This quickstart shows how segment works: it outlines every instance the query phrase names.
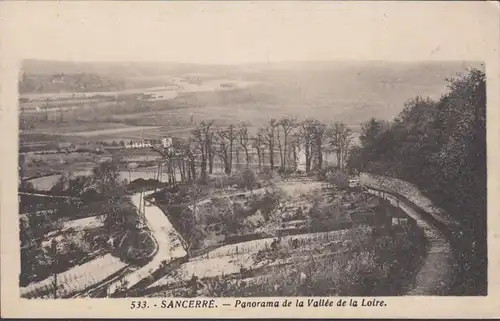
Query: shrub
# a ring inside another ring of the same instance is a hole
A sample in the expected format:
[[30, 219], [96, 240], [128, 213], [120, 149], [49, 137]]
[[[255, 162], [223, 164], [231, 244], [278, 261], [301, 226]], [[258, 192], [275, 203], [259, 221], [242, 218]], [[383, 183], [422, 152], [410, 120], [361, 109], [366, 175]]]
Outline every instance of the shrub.
[[263, 179], [272, 179], [273, 177], [273, 172], [270, 167], [266, 166], [260, 171], [260, 175], [261, 175]]
[[327, 182], [333, 186], [335, 186], [340, 189], [345, 189], [349, 187], [349, 185], [347, 177], [342, 171], [337, 170], [328, 174], [326, 177]]
[[280, 167], [277, 172], [282, 176], [288, 176], [294, 173], [295, 171], [294, 169], [290, 168], [286, 168]]
[[252, 190], [256, 187], [257, 181], [255, 174], [253, 171], [247, 168], [241, 173], [239, 181], [239, 187], [247, 189]]

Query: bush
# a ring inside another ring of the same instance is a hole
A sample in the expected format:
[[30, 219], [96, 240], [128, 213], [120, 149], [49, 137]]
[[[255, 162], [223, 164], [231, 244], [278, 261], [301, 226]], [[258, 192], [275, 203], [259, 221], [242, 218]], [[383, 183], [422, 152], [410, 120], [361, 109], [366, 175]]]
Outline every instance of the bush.
[[278, 174], [280, 174], [282, 176], [288, 176], [294, 173], [295, 171], [294, 169], [290, 168], [286, 168], [280, 167], [278, 170]]
[[235, 185], [239, 186], [241, 184], [237, 177], [233, 176], [224, 175], [218, 179], [217, 178], [213, 184], [213, 186], [216, 188], [225, 188], [230, 187]]
[[260, 171], [260, 175], [265, 179], [272, 179], [273, 177], [273, 172], [270, 167], [266, 166]]
[[345, 174], [341, 171], [338, 170], [327, 174], [326, 178], [327, 182], [333, 186], [335, 186], [340, 189], [347, 189], [349, 186], [348, 180], [346, 174]]
[[248, 169], [245, 169], [241, 174], [239, 178], [239, 187], [247, 189], [252, 190], [256, 187], [257, 181], [255, 174], [252, 170]]

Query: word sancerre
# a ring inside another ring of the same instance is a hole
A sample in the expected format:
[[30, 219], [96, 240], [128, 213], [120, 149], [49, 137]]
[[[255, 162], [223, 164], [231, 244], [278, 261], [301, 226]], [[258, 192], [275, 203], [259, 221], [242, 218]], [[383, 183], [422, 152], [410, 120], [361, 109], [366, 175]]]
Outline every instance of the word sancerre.
[[161, 308], [212, 308], [216, 307], [215, 304], [215, 300], [211, 299], [212, 300], [191, 299], [193, 300], [163, 300], [161, 303]]

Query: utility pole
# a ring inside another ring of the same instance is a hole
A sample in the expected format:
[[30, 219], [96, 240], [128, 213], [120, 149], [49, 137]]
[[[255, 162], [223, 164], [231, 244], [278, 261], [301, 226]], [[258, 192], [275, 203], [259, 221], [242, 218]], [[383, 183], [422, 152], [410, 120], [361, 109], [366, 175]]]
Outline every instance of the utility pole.
[[143, 190], [141, 190], [139, 202], [139, 215], [142, 216], [141, 209], [142, 211], [142, 202], [143, 194]]
[[53, 291], [54, 299], [57, 298], [57, 274], [56, 269], [58, 268], [57, 251], [57, 245], [55, 239], [53, 239], [51, 243], [51, 249], [52, 253], [53, 261], [52, 267], [54, 276]]
[[145, 222], [145, 204], [144, 195], [144, 191], [143, 193], [143, 209], [142, 214], [144, 222]]

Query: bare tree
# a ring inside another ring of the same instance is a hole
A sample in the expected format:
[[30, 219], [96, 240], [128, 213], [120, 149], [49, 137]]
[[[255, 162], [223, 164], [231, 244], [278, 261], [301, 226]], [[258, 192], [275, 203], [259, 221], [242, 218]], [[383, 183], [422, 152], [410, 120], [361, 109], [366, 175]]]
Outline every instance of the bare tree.
[[301, 138], [300, 133], [295, 132], [291, 136], [290, 147], [292, 156], [291, 157], [293, 160], [294, 164], [294, 168], [296, 169], [299, 161], [298, 157], [301, 150], [300, 145], [301, 147]]
[[243, 149], [245, 153], [246, 161], [246, 166], [249, 167], [250, 163], [249, 145], [248, 124], [249, 123], [242, 122], [239, 126], [238, 135], [240, 144]]
[[311, 163], [313, 152], [312, 147], [313, 149], [314, 127], [314, 120], [306, 119], [300, 123], [300, 129], [299, 134], [303, 144], [306, 164], [306, 172], [309, 172], [311, 168]]
[[239, 169], [240, 157], [240, 149], [238, 145], [234, 147], [236, 159], [236, 161], [235, 165], [237, 170]]
[[325, 140], [326, 125], [316, 120], [313, 123], [313, 143], [316, 159], [316, 163], [317, 169], [321, 170], [323, 165], [323, 145]]
[[286, 173], [286, 160], [288, 156], [287, 151], [288, 140], [289, 136], [294, 129], [298, 126], [295, 118], [282, 118], [284, 119], [280, 120], [279, 124], [283, 130], [284, 139], [283, 150], [282, 162], [282, 166]]
[[213, 163], [215, 154], [215, 150], [214, 143], [215, 145], [214, 139], [215, 141], [214, 134], [215, 136], [214, 132], [210, 132], [208, 136], [208, 146], [207, 150], [208, 156], [209, 165], [208, 163], [209, 170], [209, 174], [212, 174], [213, 172]]
[[331, 131], [329, 135], [330, 145], [332, 149], [336, 154], [337, 158], [337, 166], [342, 170], [344, 169], [347, 158], [348, 149], [349, 149], [352, 138], [352, 131], [344, 124], [340, 122], [335, 124]]
[[274, 150], [276, 138], [275, 139], [276, 133], [276, 128], [278, 127], [278, 123], [276, 119], [272, 118], [269, 122], [268, 126], [266, 126], [263, 130], [263, 136], [264, 140], [266, 143], [270, 154], [269, 159], [270, 157], [270, 165], [272, 171], [274, 167]]
[[237, 132], [233, 124], [229, 125], [226, 131], [225, 132], [225, 136], [228, 142], [229, 148], [229, 173], [233, 172], [232, 171], [233, 160], [234, 142], [236, 140], [237, 136]]
[[119, 185], [119, 180], [121, 169], [117, 162], [113, 160], [107, 161], [102, 163], [98, 166], [93, 169], [93, 178], [96, 184], [97, 190], [100, 193], [104, 195], [108, 193], [111, 190], [115, 188]]
[[264, 152], [262, 148], [263, 142], [264, 142], [263, 138], [263, 134], [262, 130], [259, 130], [256, 135], [256, 136], [252, 138], [252, 145], [255, 149], [257, 153], [259, 170], [262, 170], [262, 165], [264, 158]]
[[223, 164], [225, 174], [229, 174], [230, 172], [229, 160], [228, 149], [228, 144], [224, 130], [220, 130], [215, 133], [215, 144], [216, 142], [215, 154], [217, 154], [221, 160]]
[[173, 145], [172, 147], [175, 157], [179, 171], [181, 179], [181, 182], [186, 182], [186, 165], [185, 165], [187, 158], [187, 153], [186, 146], [189, 143], [185, 140], [180, 139], [176, 139], [173, 141]]
[[188, 180], [192, 180], [192, 181], [196, 180], [197, 175], [196, 174], [196, 159], [195, 154], [197, 142], [192, 138], [188, 140], [182, 145], [183, 147], [183, 153], [188, 161], [189, 163], [189, 168], [187, 172], [188, 174]]
[[207, 179], [207, 162], [210, 146], [211, 144], [210, 139], [211, 135], [210, 130], [211, 126], [213, 125], [215, 121], [211, 121], [207, 122], [203, 121], [191, 132], [196, 141], [201, 155], [201, 175], [202, 179]]
[[280, 168], [283, 168], [284, 160], [283, 148], [281, 140], [281, 135], [279, 125], [279, 121], [278, 123], [278, 127], [277, 125], [275, 133], [276, 139], [276, 145], [277, 143], [280, 159]]
[[237, 137], [237, 133], [235, 130], [233, 125], [229, 125], [227, 129], [218, 131], [216, 137], [218, 147], [216, 150], [216, 152], [223, 162], [226, 175], [227, 174], [231, 174], [232, 170], [232, 158], [234, 142]]

